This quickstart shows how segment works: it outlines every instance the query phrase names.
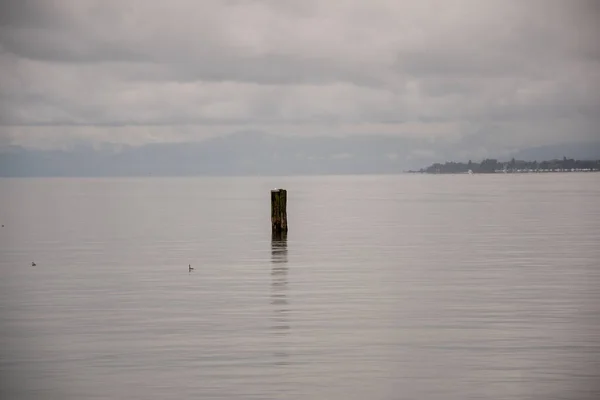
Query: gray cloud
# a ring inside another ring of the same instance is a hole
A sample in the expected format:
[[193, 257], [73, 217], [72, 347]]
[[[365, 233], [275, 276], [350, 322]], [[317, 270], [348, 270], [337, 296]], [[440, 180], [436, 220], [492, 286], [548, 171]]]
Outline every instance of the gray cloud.
[[384, 0], [365, 2], [356, 0], [320, 1], [263, 0], [150, 2], [142, 0], [14, 0], [0, 3], [0, 135], [17, 144], [51, 146], [80, 140], [132, 143], [195, 140], [245, 129], [302, 135], [385, 134], [412, 137], [433, 137], [452, 141], [475, 135], [485, 152], [497, 146], [514, 146], [597, 139], [600, 107], [600, 10], [595, 1], [398, 1]]

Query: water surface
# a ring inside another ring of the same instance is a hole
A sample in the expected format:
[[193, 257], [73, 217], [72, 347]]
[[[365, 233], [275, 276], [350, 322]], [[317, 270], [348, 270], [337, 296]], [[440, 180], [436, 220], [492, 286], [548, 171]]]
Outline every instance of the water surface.
[[[0, 179], [0, 292], [1, 398], [54, 399], [389, 399], [598, 399], [600, 360], [599, 308], [600, 302], [600, 174], [416, 176], [144, 179]], [[270, 188], [286, 187], [290, 230], [286, 238], [270, 237]]]

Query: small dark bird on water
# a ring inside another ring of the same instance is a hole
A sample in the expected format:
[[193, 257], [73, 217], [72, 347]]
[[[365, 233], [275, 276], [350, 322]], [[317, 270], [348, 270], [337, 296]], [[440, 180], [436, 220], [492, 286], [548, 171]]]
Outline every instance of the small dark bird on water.
[[191, 264], [189, 264], [188, 269], [189, 267], [189, 272], [190, 272], [195, 269], [192, 267], [191, 268]]
[[36, 266], [36, 263], [34, 262], [31, 263], [32, 266]]

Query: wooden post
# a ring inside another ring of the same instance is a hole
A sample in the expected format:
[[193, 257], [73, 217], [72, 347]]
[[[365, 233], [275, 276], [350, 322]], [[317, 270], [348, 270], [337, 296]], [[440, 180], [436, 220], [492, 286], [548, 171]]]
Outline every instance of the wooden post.
[[287, 191], [284, 189], [272, 189], [271, 192], [271, 212], [272, 228], [272, 232], [278, 234], [288, 231], [287, 218], [286, 201], [287, 203]]

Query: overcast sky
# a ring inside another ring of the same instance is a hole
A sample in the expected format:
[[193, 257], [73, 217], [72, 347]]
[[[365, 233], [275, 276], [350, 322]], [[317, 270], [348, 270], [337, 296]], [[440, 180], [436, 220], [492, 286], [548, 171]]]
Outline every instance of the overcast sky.
[[388, 0], [219, 0], [96, 0], [0, 0], [0, 137], [2, 142], [39, 147], [54, 146], [81, 140], [133, 143], [194, 140], [249, 129], [273, 133], [308, 135], [388, 134], [453, 139], [474, 135], [496, 144], [532, 145], [600, 139], [600, 1], [419, 0], [411, 1]]

